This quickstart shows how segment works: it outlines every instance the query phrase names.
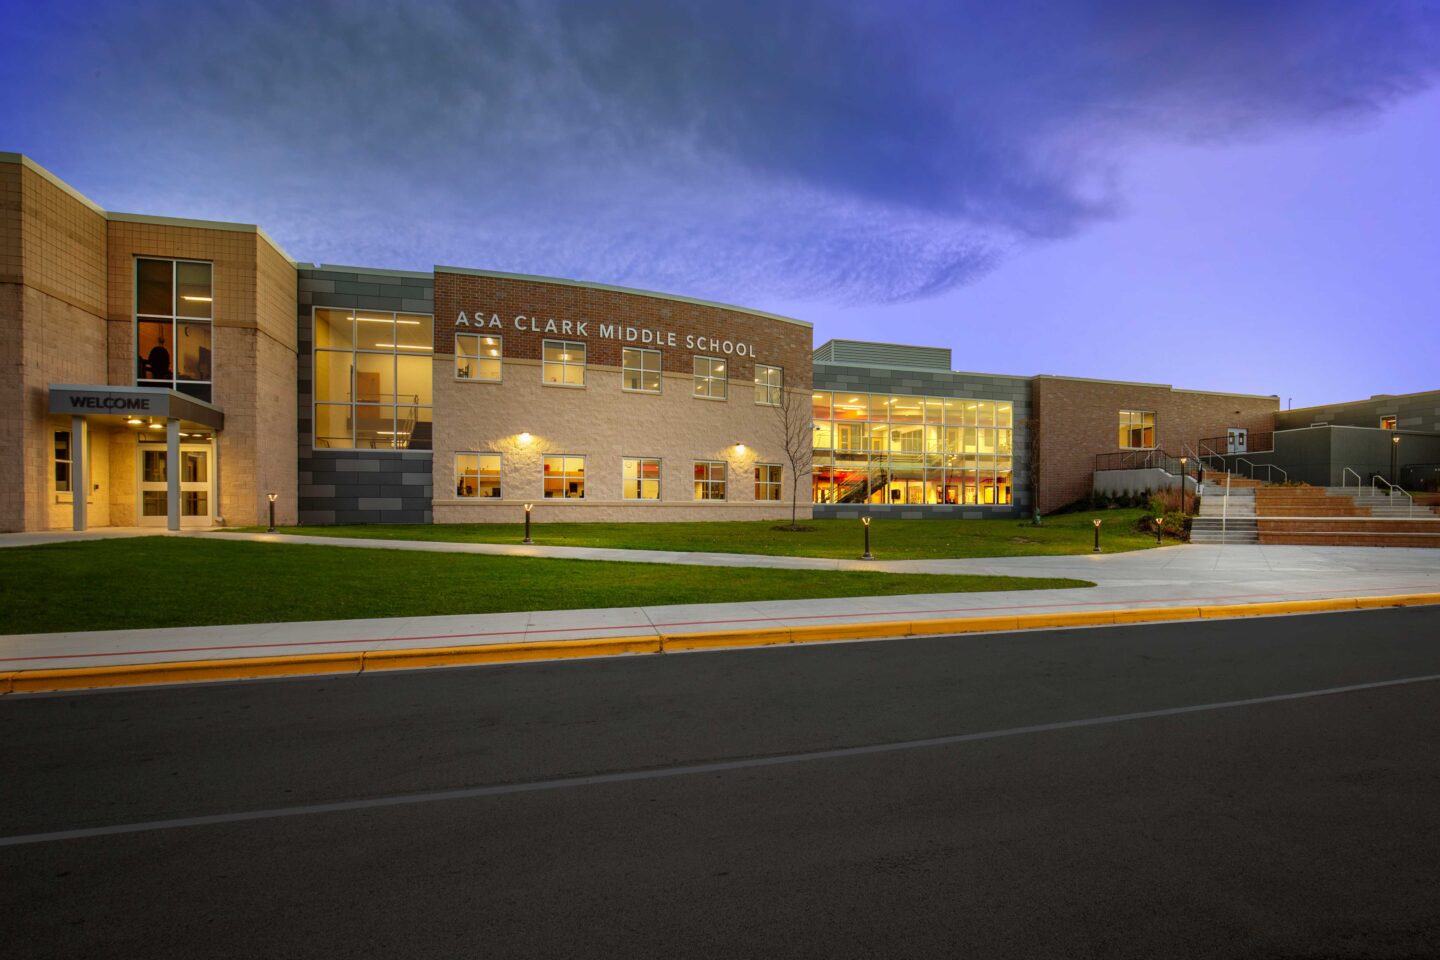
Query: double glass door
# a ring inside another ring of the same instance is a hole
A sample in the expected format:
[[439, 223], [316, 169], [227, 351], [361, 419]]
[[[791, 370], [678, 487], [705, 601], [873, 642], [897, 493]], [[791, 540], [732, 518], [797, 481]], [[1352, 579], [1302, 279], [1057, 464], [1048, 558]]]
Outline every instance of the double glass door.
[[[212, 456], [210, 445], [181, 444], [179, 451], [180, 521], [182, 526], [210, 526], [213, 517]], [[164, 525], [168, 517], [168, 452], [164, 444], [141, 443], [139, 447], [140, 472], [139, 493], [139, 514], [141, 525]]]

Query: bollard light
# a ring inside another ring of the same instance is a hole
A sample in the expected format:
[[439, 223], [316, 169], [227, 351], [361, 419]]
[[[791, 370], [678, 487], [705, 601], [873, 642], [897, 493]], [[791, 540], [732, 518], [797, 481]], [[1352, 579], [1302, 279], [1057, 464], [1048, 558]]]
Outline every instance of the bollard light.
[[275, 512], [275, 504], [278, 498], [278, 494], [272, 492], [267, 494], [269, 505], [269, 525], [267, 533], [276, 533]]
[[1155, 518], [1155, 525], [1157, 537], [1157, 545], [1161, 545], [1163, 541], [1163, 516]]
[[874, 560], [870, 545], [870, 531], [871, 517], [861, 517], [864, 531], [864, 551], [861, 557], [862, 560]]
[[[1398, 474], [1398, 449], [1400, 444], [1401, 438], [1397, 433], [1392, 438], [1391, 474], [1390, 481], [1398, 486], [1399, 481]], [[1387, 491], [1387, 493], [1393, 493], [1393, 491]]]
[[1100, 529], [1102, 521], [1099, 517], [1092, 520], [1094, 528], [1094, 542], [1093, 553], [1100, 553]]
[[1180, 480], [1181, 506], [1180, 504], [1182, 514], [1186, 513], [1186, 486], [1185, 482], [1186, 478], [1185, 468], [1189, 457], [1183, 456], [1178, 459], [1181, 466]]
[[533, 503], [524, 503], [524, 510], [525, 531], [522, 543], [527, 544], [532, 544], [533, 542], [531, 535], [531, 514], [533, 507]]

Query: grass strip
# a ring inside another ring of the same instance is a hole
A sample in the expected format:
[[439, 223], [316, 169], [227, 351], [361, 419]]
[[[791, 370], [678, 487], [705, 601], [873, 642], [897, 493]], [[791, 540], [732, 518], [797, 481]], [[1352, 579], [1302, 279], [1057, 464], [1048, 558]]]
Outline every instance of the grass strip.
[[[1063, 555], [1090, 553], [1094, 542], [1094, 518], [1102, 521], [1101, 538], [1104, 551], [1115, 553], [1156, 547], [1154, 534], [1136, 529], [1144, 510], [1120, 509], [1047, 516], [1039, 528], [1022, 519], [953, 520], [931, 518], [912, 520], [876, 518], [871, 525], [872, 549], [879, 560]], [[858, 520], [804, 520], [810, 531], [785, 531], [774, 521], [616, 523], [544, 523], [543, 503], [537, 506], [533, 537], [538, 545], [844, 558], [857, 558], [862, 548], [862, 527]], [[523, 514], [516, 508], [516, 524], [380, 524], [286, 527], [281, 532], [336, 537], [508, 544], [519, 544], [523, 536]]]
[[270, 544], [220, 539], [148, 537], [0, 549], [0, 632], [23, 633], [481, 613], [652, 605], [1091, 587], [1087, 581], [1069, 579], [784, 570], [519, 558], [323, 546]]

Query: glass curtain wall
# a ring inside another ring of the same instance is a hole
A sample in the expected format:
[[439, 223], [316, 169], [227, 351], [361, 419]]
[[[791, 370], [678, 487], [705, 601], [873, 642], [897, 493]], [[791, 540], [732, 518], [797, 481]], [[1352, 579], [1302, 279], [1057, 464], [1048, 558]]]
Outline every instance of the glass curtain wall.
[[828, 392], [813, 393], [813, 501], [819, 503], [1006, 505], [1012, 503], [1013, 439], [1013, 404], [1007, 401]]
[[314, 393], [315, 397], [314, 442], [315, 448], [403, 449], [430, 450], [432, 437], [433, 321], [429, 315], [317, 308], [314, 313]]

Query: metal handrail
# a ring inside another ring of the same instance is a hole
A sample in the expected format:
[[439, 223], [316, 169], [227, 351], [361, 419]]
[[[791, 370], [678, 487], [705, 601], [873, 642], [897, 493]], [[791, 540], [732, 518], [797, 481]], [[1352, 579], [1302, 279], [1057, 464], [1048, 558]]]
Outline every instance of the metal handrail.
[[1236, 457], [1236, 464], [1244, 463], [1250, 466], [1250, 479], [1256, 479], [1254, 475], [1257, 467], [1265, 467], [1267, 471], [1267, 483], [1273, 483], [1273, 472], [1280, 471], [1284, 482], [1288, 482], [1288, 473], [1282, 468], [1270, 463], [1262, 464], [1257, 464], [1243, 457]]
[[1372, 476], [1372, 493], [1378, 497], [1379, 493], [1375, 483], [1382, 483], [1390, 490], [1388, 495], [1394, 496], [1396, 492], [1405, 497], [1409, 502], [1407, 512], [1407, 518], [1413, 518], [1414, 502], [1413, 497], [1407, 492], [1397, 485], [1390, 482], [1378, 474]]
[[1209, 462], [1211, 459], [1218, 460], [1220, 469], [1228, 473], [1228, 468], [1224, 459], [1224, 455], [1217, 453], [1214, 449], [1210, 447], [1203, 441], [1198, 441], [1200, 449], [1207, 452], [1197, 452], [1196, 456], [1197, 460], [1205, 462], [1207, 466], [1214, 467], [1214, 464]]
[[1356, 496], [1360, 496], [1363, 488], [1363, 479], [1357, 471], [1347, 466], [1342, 471], [1342, 491], [1348, 491], [1348, 483], [1346, 479], [1346, 474], [1352, 475], [1356, 478], [1357, 488]]

